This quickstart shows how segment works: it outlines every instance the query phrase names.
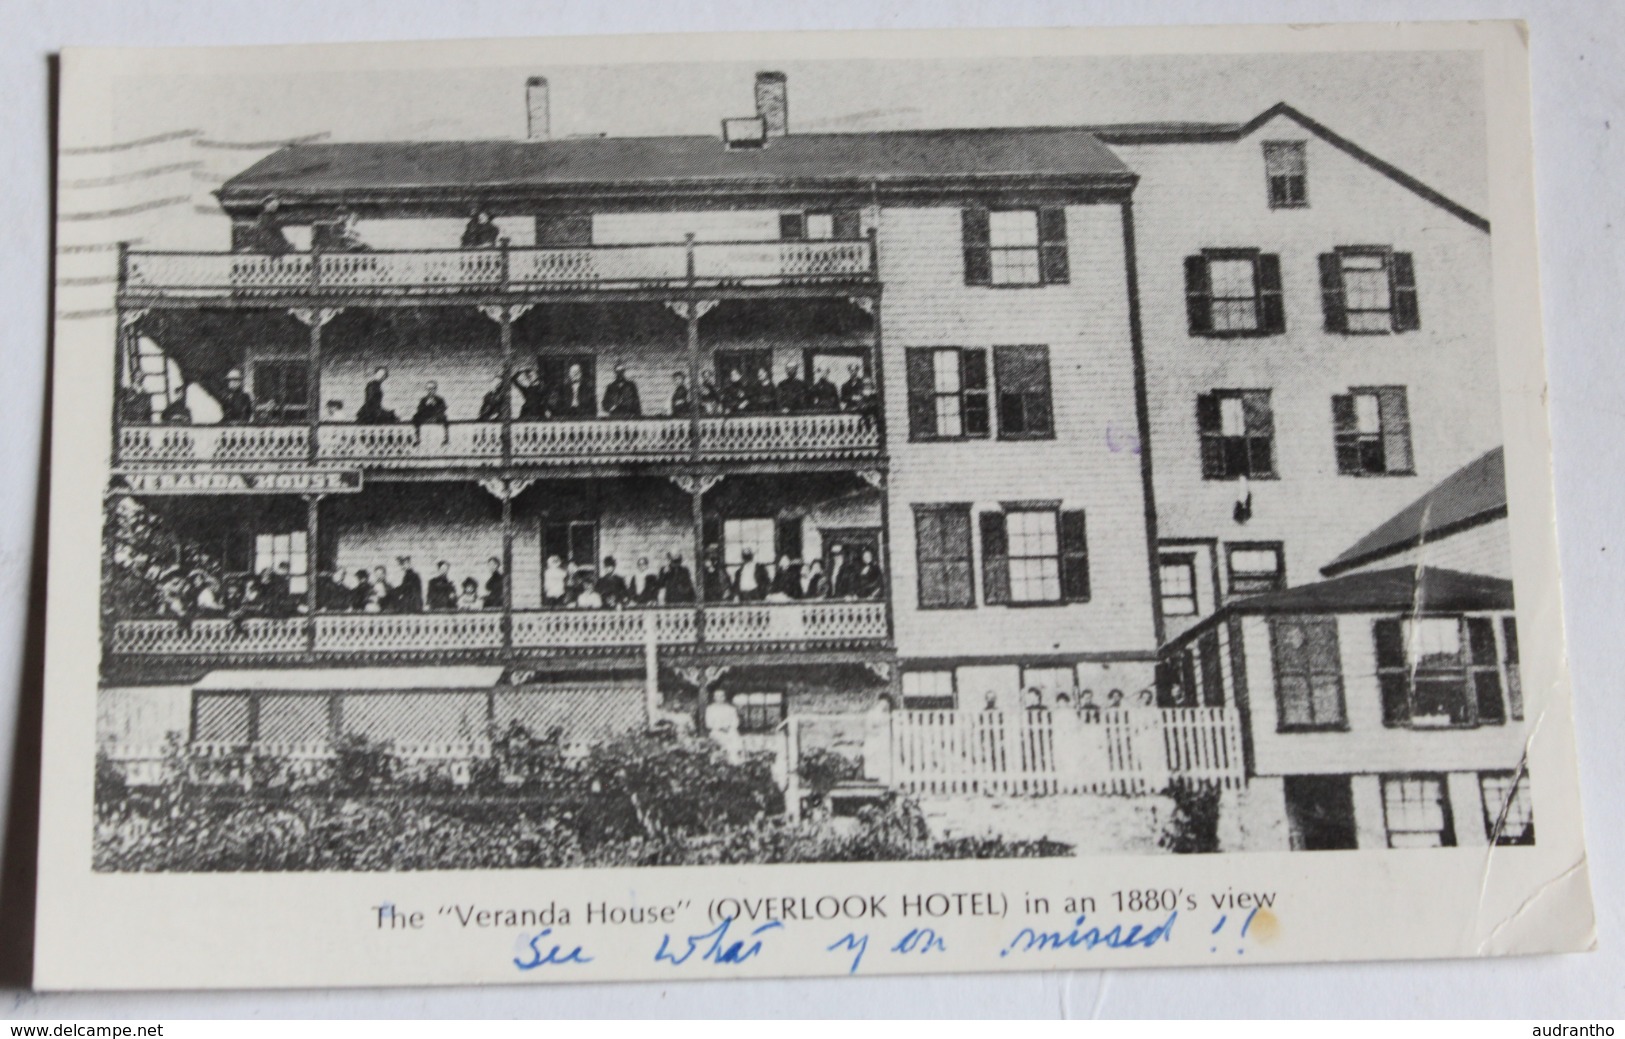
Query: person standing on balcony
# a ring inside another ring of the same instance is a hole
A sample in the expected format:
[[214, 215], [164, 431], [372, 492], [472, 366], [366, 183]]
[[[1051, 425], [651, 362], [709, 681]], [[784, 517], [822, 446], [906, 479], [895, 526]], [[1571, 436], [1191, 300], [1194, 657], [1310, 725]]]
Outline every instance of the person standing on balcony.
[[356, 228], [356, 214], [350, 210], [344, 210], [336, 221], [316, 223], [313, 227], [314, 247], [323, 251], [342, 252], [363, 252], [370, 251], [370, 247], [361, 238]]
[[381, 366], [375, 370], [373, 378], [366, 385], [363, 405], [357, 410], [356, 423], [363, 425], [374, 425], [393, 424], [399, 421], [395, 412], [384, 407], [384, 384], [389, 374], [387, 367]]
[[671, 399], [670, 415], [674, 417], [688, 417], [691, 413], [693, 405], [685, 373], [678, 371], [673, 374], [674, 387]]
[[563, 565], [562, 559], [556, 555], [549, 555], [542, 577], [543, 605], [548, 608], [562, 608], [566, 603], [570, 588], [570, 575]]
[[618, 608], [626, 604], [628, 597], [628, 590], [626, 582], [617, 572], [617, 562], [613, 556], [605, 556], [603, 563], [603, 568], [593, 585], [603, 608]]
[[522, 401], [518, 417], [519, 421], [540, 421], [548, 418], [548, 407], [547, 394], [534, 368], [526, 368], [517, 373], [514, 378], [514, 382], [521, 396]]
[[477, 420], [481, 422], [500, 422], [507, 415], [509, 392], [504, 379], [500, 374], [493, 378], [491, 387], [483, 396]]
[[427, 608], [432, 611], [447, 611], [457, 609], [458, 594], [456, 585], [449, 576], [450, 564], [445, 560], [439, 560], [436, 565], [436, 572], [427, 585]]
[[504, 588], [505, 584], [505, 575], [502, 569], [502, 560], [492, 556], [488, 561], [490, 573], [485, 585], [485, 593], [483, 605], [487, 609], [502, 609], [505, 604]]
[[732, 584], [722, 564], [719, 549], [713, 544], [707, 548], [706, 557], [703, 563], [701, 579], [705, 603], [720, 603], [728, 601], [732, 596]]
[[721, 409], [724, 414], [732, 415], [742, 413], [748, 410], [750, 403], [750, 391], [738, 368], [731, 368], [728, 373], [728, 380], [721, 391]]
[[373, 597], [369, 574], [366, 569], [358, 569], [355, 573], [355, 585], [349, 589], [349, 609], [356, 612], [361, 612], [366, 610]]
[[768, 594], [769, 601], [784, 602], [800, 599], [802, 593], [801, 564], [793, 559], [786, 553], [780, 556], [774, 571]]
[[394, 599], [394, 591], [387, 579], [386, 569], [382, 564], [373, 568], [367, 601], [364, 607], [364, 612], [375, 613], [386, 612], [392, 610]]
[[163, 424], [170, 425], [192, 425], [192, 415], [187, 402], [188, 394], [188, 383], [183, 380], [176, 391], [169, 404], [163, 410], [160, 417]]
[[615, 377], [603, 392], [602, 401], [603, 412], [606, 417], [624, 419], [642, 417], [641, 402], [637, 384], [626, 377], [626, 365], [622, 362], [617, 362], [614, 366]]
[[442, 445], [449, 444], [449, 423], [446, 400], [437, 393], [437, 382], [430, 380], [425, 385], [425, 394], [420, 400], [412, 419], [415, 442], [421, 443], [421, 431], [424, 424], [438, 424], [442, 426], [443, 437]]
[[779, 409], [770, 369], [766, 367], [760, 367], [748, 387], [748, 410], [753, 413], [762, 414], [773, 414]]
[[424, 592], [421, 577], [412, 567], [410, 556], [397, 557], [397, 563], [402, 569], [402, 577], [394, 592], [394, 612], [407, 613], [419, 613], [423, 611], [424, 601]]
[[282, 256], [292, 251], [292, 245], [283, 232], [279, 215], [280, 201], [273, 196], [265, 199], [253, 223], [242, 229], [235, 235], [234, 246], [238, 251]]
[[479, 592], [479, 583], [472, 577], [467, 577], [461, 584], [461, 594], [457, 601], [457, 610], [462, 611], [476, 611], [483, 608]]
[[741, 550], [741, 563], [736, 569], [732, 583], [732, 588], [735, 598], [741, 601], [760, 601], [766, 598], [770, 583], [768, 572], [765, 565], [755, 562], [754, 551], [748, 547]]
[[777, 386], [777, 404], [780, 411], [791, 414], [798, 414], [808, 410], [809, 398], [809, 387], [806, 381], [801, 378], [798, 366], [793, 363], [785, 365], [785, 378]]
[[668, 552], [667, 562], [659, 576], [659, 590], [665, 605], [676, 605], [689, 604], [695, 602], [695, 587], [692, 575], [684, 563], [681, 553]]
[[499, 244], [500, 232], [488, 211], [476, 208], [472, 213], [461, 235], [461, 249], [478, 249], [495, 248]]
[[555, 390], [549, 410], [553, 419], [576, 419], [597, 417], [597, 406], [594, 387], [585, 380], [584, 372], [580, 364], [571, 364], [568, 370], [566, 380]]
[[829, 377], [828, 369], [821, 367], [816, 372], [817, 377], [810, 387], [808, 405], [810, 411], [818, 413], [831, 413], [839, 410], [839, 393], [834, 383]]
[[833, 598], [850, 598], [854, 596], [853, 587], [855, 569], [845, 557], [844, 545], [837, 543], [831, 547], [831, 560], [828, 577], [829, 593]]
[[635, 571], [627, 580], [626, 585], [629, 604], [639, 606], [648, 606], [657, 604], [660, 590], [660, 577], [649, 569], [650, 564], [647, 557], [638, 557]]
[[814, 558], [807, 565], [799, 598], [806, 599], [820, 599], [827, 598], [829, 594], [829, 587], [821, 559]]
[[226, 378], [226, 388], [219, 398], [222, 424], [239, 425], [253, 423], [255, 407], [252, 397], [243, 389], [243, 377], [240, 369], [234, 368], [228, 371]]
[[861, 562], [857, 568], [853, 578], [851, 595], [859, 599], [871, 600], [881, 598], [884, 590], [885, 576], [875, 557], [875, 550], [865, 547], [862, 552]]
[[723, 413], [722, 397], [716, 385], [714, 376], [708, 368], [701, 373], [698, 400], [701, 415], [713, 416]]
[[849, 365], [847, 381], [840, 388], [840, 402], [842, 410], [853, 412], [865, 411], [868, 395], [866, 381], [863, 375], [861, 365], [856, 362]]

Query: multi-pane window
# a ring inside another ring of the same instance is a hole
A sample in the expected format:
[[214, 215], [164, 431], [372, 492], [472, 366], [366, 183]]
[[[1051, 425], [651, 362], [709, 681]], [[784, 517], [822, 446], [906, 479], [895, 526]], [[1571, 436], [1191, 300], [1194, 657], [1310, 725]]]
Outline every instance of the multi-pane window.
[[1283, 547], [1279, 542], [1246, 543], [1228, 544], [1226, 555], [1230, 595], [1250, 595], [1280, 590], [1286, 586]]
[[777, 524], [773, 518], [741, 518], [723, 520], [723, 542], [725, 566], [731, 570], [743, 563], [745, 550], [750, 550], [755, 563], [766, 565], [773, 563], [776, 558], [777, 536]]
[[744, 733], [764, 733], [773, 732], [785, 718], [785, 704], [782, 692], [736, 692], [731, 701], [739, 717], [739, 732]]
[[990, 430], [989, 380], [986, 349], [939, 348], [910, 348], [906, 353], [911, 439], [951, 439], [989, 436]]
[[1487, 837], [1492, 845], [1532, 845], [1535, 841], [1532, 804], [1527, 772], [1516, 771], [1481, 773], [1479, 778]]
[[1331, 617], [1276, 617], [1270, 621], [1279, 730], [1288, 731], [1344, 728], [1347, 724], [1336, 619]]
[[1266, 141], [1263, 145], [1270, 209], [1307, 207], [1306, 143], [1301, 141]]
[[289, 533], [256, 535], [254, 545], [254, 572], [259, 573], [270, 571], [280, 573], [285, 565], [289, 578], [289, 591], [295, 594], [301, 594], [305, 591], [308, 572], [307, 545], [306, 532], [294, 531]]
[[1506, 720], [1493, 620], [1483, 617], [1418, 616], [1375, 620], [1373, 631], [1385, 726], [1393, 727], [1434, 728], [1503, 724]]
[[964, 256], [964, 280], [967, 285], [1015, 286], [1065, 283], [1069, 281], [1069, 270], [1065, 210], [1058, 208], [996, 210], [969, 208], [962, 211], [962, 241]]
[[1162, 610], [1165, 617], [1190, 617], [1198, 615], [1199, 609], [1196, 586], [1195, 556], [1191, 554], [1166, 554], [1159, 557], [1159, 579]]
[[1414, 266], [1411, 254], [1374, 247], [1343, 247], [1319, 257], [1325, 330], [1345, 334], [1380, 334], [1413, 330], [1420, 327]]
[[543, 562], [552, 557], [557, 557], [567, 570], [573, 573], [583, 570], [597, 573], [598, 526], [593, 520], [552, 520], [543, 523]]
[[257, 361], [253, 366], [253, 396], [260, 411], [274, 421], [289, 422], [302, 422], [308, 418], [309, 363], [302, 359], [267, 359]]
[[997, 390], [999, 433], [1001, 438], [1041, 438], [1054, 436], [1048, 347], [1041, 345], [994, 347], [995, 383]]
[[149, 399], [152, 419], [157, 420], [168, 406], [176, 401], [184, 391], [184, 383], [178, 366], [151, 339], [139, 338], [133, 354], [132, 384]]
[[1268, 478], [1275, 476], [1273, 462], [1273, 420], [1270, 389], [1248, 389], [1244, 390], [1217, 390], [1197, 397], [1197, 421], [1200, 438], [1203, 473], [1205, 479]]
[[793, 212], [781, 213], [779, 218], [780, 238], [786, 240], [809, 240], [854, 239], [861, 236], [861, 220], [857, 209], [818, 212]]
[[1058, 511], [1053, 508], [1011, 506], [1004, 512], [985, 512], [980, 515], [982, 546], [984, 601], [989, 604], [1032, 604], [1087, 601], [1090, 596], [1085, 515], [1082, 511]]
[[1185, 259], [1185, 274], [1188, 324], [1191, 335], [1220, 337], [1274, 335], [1285, 331], [1285, 321], [1279, 255], [1261, 253], [1255, 249], [1211, 249]]
[[1333, 396], [1332, 401], [1335, 452], [1339, 473], [1347, 475], [1409, 475], [1414, 473], [1406, 387], [1354, 388], [1349, 394]]
[[916, 555], [920, 609], [970, 608], [974, 606], [973, 561], [970, 509], [968, 504], [915, 505]]
[[956, 705], [955, 673], [951, 670], [933, 671], [904, 671], [901, 677], [903, 705], [906, 710], [952, 710]]
[[1440, 847], [1454, 846], [1456, 842], [1444, 779], [1438, 775], [1383, 776], [1382, 787], [1384, 812], [1389, 848]]

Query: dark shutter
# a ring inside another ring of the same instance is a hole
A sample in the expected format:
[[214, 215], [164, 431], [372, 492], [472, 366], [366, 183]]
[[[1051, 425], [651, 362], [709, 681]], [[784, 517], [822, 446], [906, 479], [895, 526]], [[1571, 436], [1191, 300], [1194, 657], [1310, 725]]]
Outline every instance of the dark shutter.
[[1206, 335], [1212, 332], [1211, 284], [1208, 264], [1205, 257], [1198, 255], [1186, 257], [1184, 262], [1189, 332], [1193, 335]]
[[1063, 511], [1060, 515], [1060, 568], [1062, 599], [1067, 602], [1087, 602], [1090, 598], [1090, 586], [1085, 511]]
[[974, 606], [974, 592], [972, 587], [969, 509], [962, 505], [918, 509], [916, 513], [916, 554], [919, 583], [920, 607], [925, 608], [962, 608]]
[[1519, 658], [1518, 640], [1515, 619], [1511, 616], [1503, 618], [1502, 627], [1503, 640], [1505, 649], [1504, 660], [1507, 677], [1507, 696], [1509, 712], [1513, 720], [1523, 720], [1524, 715]]
[[538, 216], [536, 220], [536, 244], [543, 247], [573, 247], [590, 246], [592, 242], [592, 214], [550, 214]]
[[723, 522], [721, 517], [713, 514], [704, 516], [702, 520], [702, 539], [707, 550], [714, 546], [720, 551], [722, 547], [723, 535]]
[[962, 425], [965, 436], [987, 436], [990, 431], [987, 358], [985, 349], [977, 348], [961, 350]]
[[991, 285], [991, 259], [989, 215], [987, 210], [980, 208], [967, 208], [962, 211], [962, 241], [964, 256], [964, 280], [966, 285]]
[[1278, 254], [1266, 254], [1258, 255], [1256, 270], [1259, 295], [1259, 330], [1261, 334], [1279, 334], [1285, 332], [1285, 323], [1281, 276], [1280, 259]]
[[985, 512], [980, 515], [984, 600], [988, 605], [1007, 604], [1010, 600], [1010, 582], [1008, 552], [1008, 539], [1005, 514], [997, 512]]
[[1406, 392], [1404, 388], [1397, 387], [1380, 390], [1378, 394], [1379, 420], [1384, 450], [1384, 471], [1392, 473], [1410, 473], [1414, 468]]
[[796, 212], [781, 213], [779, 217], [779, 235], [781, 240], [801, 240], [805, 238], [805, 219], [804, 214]]
[[934, 375], [932, 365], [932, 350], [928, 348], [908, 348], [905, 352], [910, 438], [916, 440], [936, 436], [936, 421], [934, 393]]
[[1395, 252], [1391, 256], [1392, 328], [1395, 332], [1420, 329], [1419, 313], [1412, 255], [1404, 252]]
[[833, 234], [836, 239], [848, 240], [862, 238], [860, 216], [857, 210], [840, 210], [833, 213]]
[[802, 553], [802, 530], [803, 522], [801, 516], [778, 518], [775, 528], [775, 549], [779, 558], [787, 557], [793, 560], [800, 560]]
[[1468, 647], [1471, 659], [1473, 685], [1479, 722], [1487, 724], [1505, 724], [1506, 714], [1500, 680], [1499, 661], [1493, 623], [1489, 618], [1474, 617], [1465, 619]]
[[996, 346], [994, 353], [996, 383], [999, 395], [1000, 434], [1006, 436], [1047, 436], [1053, 433], [1048, 347], [1041, 345], [1027, 346]]
[[1040, 277], [1044, 284], [1064, 284], [1069, 282], [1069, 267], [1066, 216], [1064, 208], [1041, 208], [1038, 212], [1038, 226], [1040, 249]]
[[1375, 651], [1381, 695], [1384, 726], [1403, 727], [1409, 723], [1409, 677], [1407, 673], [1402, 622], [1397, 619], [1381, 619], [1373, 623]]
[[1336, 252], [1319, 255], [1319, 267], [1325, 331], [1337, 333], [1347, 333], [1348, 327], [1341, 261]]
[[1360, 474], [1363, 470], [1361, 462], [1357, 432], [1357, 421], [1354, 397], [1350, 395], [1335, 395], [1332, 399], [1332, 411], [1334, 435], [1334, 447], [1339, 474]]
[[1228, 475], [1224, 458], [1221, 431], [1221, 416], [1219, 398], [1216, 394], [1202, 394], [1197, 396], [1196, 417], [1199, 434], [1203, 474], [1204, 478], [1222, 479]]

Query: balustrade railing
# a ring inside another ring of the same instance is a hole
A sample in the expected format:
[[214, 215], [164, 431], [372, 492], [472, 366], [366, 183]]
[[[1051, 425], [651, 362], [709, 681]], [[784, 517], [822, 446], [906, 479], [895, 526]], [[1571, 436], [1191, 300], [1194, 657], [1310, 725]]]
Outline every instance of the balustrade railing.
[[707, 607], [705, 611], [705, 640], [711, 643], [763, 643], [817, 641], [867, 641], [884, 639], [887, 634], [886, 603], [882, 601], [834, 602], [805, 602], [738, 604]]
[[209, 462], [214, 463], [248, 463], [304, 461], [308, 456], [308, 427], [289, 425], [202, 425], [198, 426], [163, 425], [159, 426], [125, 426], [119, 430], [119, 461], [124, 464]]
[[704, 418], [700, 424], [700, 449], [703, 454], [752, 457], [780, 455], [789, 452], [804, 456], [841, 456], [878, 450], [880, 443], [878, 428], [872, 417], [853, 413], [829, 414], [733, 416], [724, 418]]
[[618, 610], [552, 610], [515, 612], [513, 619], [513, 642], [516, 647], [527, 648], [570, 647], [574, 648], [632, 646], [643, 645], [648, 637], [646, 626], [652, 626], [656, 643], [665, 645], [693, 643], [696, 637], [695, 613], [691, 608], [669, 607], [656, 609]]
[[690, 451], [692, 429], [689, 420], [680, 418], [649, 418], [570, 421], [519, 422], [512, 426], [513, 452], [515, 459], [562, 462], [590, 462], [604, 460], [670, 460], [685, 457]]
[[490, 650], [502, 648], [502, 614], [497, 611], [469, 611], [463, 612], [320, 614], [316, 617], [316, 647], [319, 652], [348, 651], [360, 652]]
[[451, 461], [499, 462], [502, 454], [502, 426], [495, 422], [462, 422], [443, 426], [431, 424], [416, 428], [409, 424], [373, 425], [326, 424], [318, 427], [318, 456], [322, 461], [444, 464]]
[[306, 648], [307, 628], [305, 618], [245, 618], [237, 621], [221, 618], [195, 618], [188, 623], [162, 619], [117, 621], [113, 627], [111, 648], [114, 653], [136, 655], [248, 655], [298, 653]]

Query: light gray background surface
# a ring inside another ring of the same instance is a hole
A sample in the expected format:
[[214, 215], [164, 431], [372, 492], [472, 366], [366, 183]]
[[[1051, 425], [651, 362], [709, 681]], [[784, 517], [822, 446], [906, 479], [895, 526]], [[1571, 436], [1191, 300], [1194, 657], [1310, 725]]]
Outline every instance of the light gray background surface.
[[[694, 3], [654, 0], [616, 5], [525, 0], [8, 0], [0, 10], [0, 341], [5, 390], [0, 395], [0, 794], [4, 871], [0, 878], [0, 1016], [61, 1018], [759, 1016], [1531, 1017], [1545, 1019], [1625, 1016], [1625, 917], [1614, 891], [1625, 877], [1625, 819], [1614, 800], [1625, 788], [1625, 687], [1614, 664], [1625, 625], [1625, 537], [1615, 536], [1625, 508], [1625, 252], [1617, 224], [1625, 225], [1625, 11], [1616, 0], [1372, 0], [1368, 2], [1232, 0], [944, 3], [826, 0], [813, 4]], [[31, 894], [39, 676], [27, 624], [40, 605], [34, 540], [46, 377], [49, 274], [49, 55], [65, 45], [212, 45], [632, 32], [1466, 19], [1524, 18], [1531, 31], [1541, 255], [1561, 549], [1587, 833], [1602, 949], [1591, 954], [1493, 961], [991, 975], [927, 978], [310, 992], [33, 995], [25, 990]]]

